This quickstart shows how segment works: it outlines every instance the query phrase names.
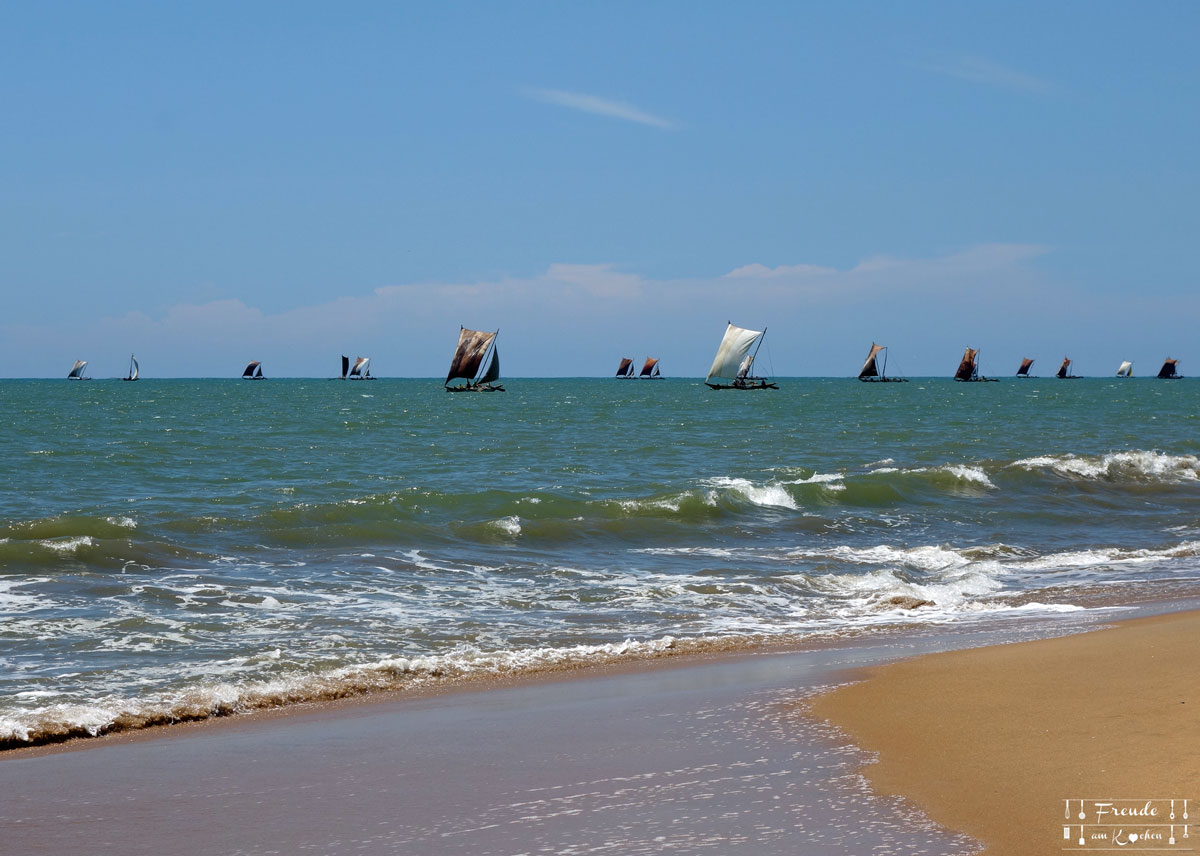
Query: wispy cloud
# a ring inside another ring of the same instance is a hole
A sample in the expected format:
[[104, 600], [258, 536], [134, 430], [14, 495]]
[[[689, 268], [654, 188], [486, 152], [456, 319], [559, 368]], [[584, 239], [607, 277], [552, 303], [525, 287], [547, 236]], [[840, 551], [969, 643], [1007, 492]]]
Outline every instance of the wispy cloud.
[[526, 97], [539, 101], [598, 115], [621, 119], [668, 130], [676, 128], [674, 123], [661, 117], [654, 115], [626, 102], [587, 94], [550, 89], [527, 88], [521, 91]]
[[920, 66], [928, 71], [970, 82], [1021, 91], [1043, 93], [1052, 91], [1055, 87], [1050, 82], [1018, 70], [1007, 67], [983, 57], [966, 55], [947, 59], [936, 63], [925, 63]]

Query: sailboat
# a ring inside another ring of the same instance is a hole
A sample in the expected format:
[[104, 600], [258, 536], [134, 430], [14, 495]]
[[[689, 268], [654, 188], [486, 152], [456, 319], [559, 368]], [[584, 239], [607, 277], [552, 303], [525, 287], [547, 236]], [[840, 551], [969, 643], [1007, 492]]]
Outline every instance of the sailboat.
[[1132, 363], [1129, 361], [1123, 361], [1120, 365], [1116, 374], [1117, 377], [1127, 378], [1132, 377]]
[[959, 366], [954, 376], [954, 381], [967, 382], [994, 382], [998, 379], [981, 376], [978, 371], [978, 350], [967, 347]]
[[881, 352], [886, 352], [887, 347], [878, 345], [873, 342], [868, 355], [858, 375], [859, 380], [865, 382], [908, 382], [906, 378], [890, 378], [886, 376], [886, 364], [887, 354], [883, 353], [884, 360], [881, 368], [878, 363], [877, 358]]
[[263, 375], [260, 361], [252, 360], [246, 367], [242, 375], [242, 379], [250, 379], [252, 380], [265, 379], [265, 376]]
[[[738, 327], [729, 322], [727, 328], [705, 382], [710, 389], [778, 389], [777, 385], [770, 382], [767, 378], [755, 376], [751, 373], [755, 358], [765, 336], [766, 330], [756, 331]], [[709, 382], [715, 379], [732, 381], [728, 384], [716, 384]], [[753, 346], [754, 354], [749, 353]]]
[[350, 369], [348, 375], [349, 379], [371, 380], [375, 379], [369, 372], [370, 358], [356, 357], [354, 364]]
[[1156, 377], [1160, 379], [1179, 379], [1184, 377], [1177, 372], [1177, 367], [1178, 359], [1167, 358]]
[[659, 360], [656, 358], [647, 358], [641, 370], [639, 377], [643, 379], [661, 379], [662, 377], [659, 367]]
[[1057, 379], [1079, 379], [1080, 376], [1074, 375], [1070, 373], [1070, 368], [1072, 361], [1068, 358], [1065, 357], [1056, 375]]
[[81, 380], [87, 380], [91, 378], [84, 377], [84, 372], [89, 362], [81, 360], [76, 360], [70, 372], [67, 377], [67, 379]]
[[1034, 363], [1034, 359], [1030, 358], [1023, 358], [1019, 368], [1016, 373], [1016, 377], [1021, 378], [1027, 378], [1031, 377], [1029, 373], [1032, 365]]
[[633, 362], [632, 358], [622, 358], [615, 376], [618, 378], [630, 379], [634, 377], [633, 370]]
[[131, 355], [129, 373], [127, 377], [122, 379], [126, 381], [137, 381], [139, 378], [139, 366], [137, 361], [132, 353]]
[[[457, 347], [443, 387], [449, 392], [472, 391], [492, 392], [505, 390], [503, 386], [496, 383], [500, 376], [500, 366], [495, 341], [499, 332], [487, 332], [472, 330], [462, 327]], [[465, 379], [467, 383], [461, 386], [450, 386], [450, 382], [456, 379]]]

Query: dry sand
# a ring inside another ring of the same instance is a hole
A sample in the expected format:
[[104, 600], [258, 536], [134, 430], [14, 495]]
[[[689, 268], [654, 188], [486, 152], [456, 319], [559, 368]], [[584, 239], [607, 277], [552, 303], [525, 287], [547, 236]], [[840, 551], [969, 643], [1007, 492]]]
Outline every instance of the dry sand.
[[[879, 761], [865, 770], [877, 792], [903, 795], [920, 805], [933, 820], [983, 840], [988, 856], [1024, 856], [1062, 852], [1074, 842], [1064, 840], [1065, 799], [1189, 798], [1194, 825], [1200, 792], [1200, 611], [1135, 620], [1081, 635], [930, 655], [866, 670], [866, 680], [831, 692], [814, 702], [811, 713], [836, 723], [860, 746], [879, 753]], [[1189, 841], [1178, 839], [1172, 853], [1200, 846], [1200, 830], [1193, 825]]]

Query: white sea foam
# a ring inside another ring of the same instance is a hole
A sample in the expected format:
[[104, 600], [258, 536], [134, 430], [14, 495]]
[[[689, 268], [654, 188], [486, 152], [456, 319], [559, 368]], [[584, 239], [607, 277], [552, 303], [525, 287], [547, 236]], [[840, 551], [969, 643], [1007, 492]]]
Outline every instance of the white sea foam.
[[493, 526], [511, 536], [521, 535], [522, 529], [519, 516], [513, 515], [496, 520], [492, 522]]
[[82, 547], [94, 546], [97, 542], [90, 536], [71, 536], [71, 537], [47, 539], [38, 541], [39, 545], [64, 555], [74, 554]]
[[996, 487], [982, 468], [977, 466], [957, 465], [949, 464], [936, 469], [950, 473], [960, 480], [993, 489]]
[[[719, 477], [705, 480], [704, 484], [717, 488], [727, 490], [758, 506], [767, 507], [798, 509], [796, 502], [783, 486], [777, 482], [772, 482], [762, 485], [757, 485], [747, 479], [739, 478]], [[717, 497], [710, 492], [710, 500], [714, 505]]]
[[1111, 453], [1100, 456], [1052, 455], [1036, 456], [1015, 461], [1011, 466], [1029, 470], [1049, 470], [1061, 476], [1091, 480], [1189, 482], [1200, 479], [1200, 458], [1192, 455], [1172, 455], [1156, 451], [1128, 451]]
[[106, 522], [112, 525], [128, 529], [137, 529], [137, 522], [132, 518], [126, 516], [118, 517], [114, 517], [110, 516], [105, 518]]

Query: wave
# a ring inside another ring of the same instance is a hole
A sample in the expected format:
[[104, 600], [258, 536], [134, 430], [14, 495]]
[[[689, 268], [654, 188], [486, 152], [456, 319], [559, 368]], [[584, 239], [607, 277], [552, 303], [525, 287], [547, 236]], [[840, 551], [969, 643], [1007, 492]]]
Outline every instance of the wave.
[[1200, 458], [1192, 455], [1173, 455], [1155, 451], [1123, 451], [1094, 456], [1060, 455], [1036, 456], [1015, 461], [1010, 466], [1030, 471], [1049, 471], [1059, 476], [1072, 479], [1099, 480], [1115, 483], [1166, 483], [1173, 484], [1197, 481], [1200, 477]]

